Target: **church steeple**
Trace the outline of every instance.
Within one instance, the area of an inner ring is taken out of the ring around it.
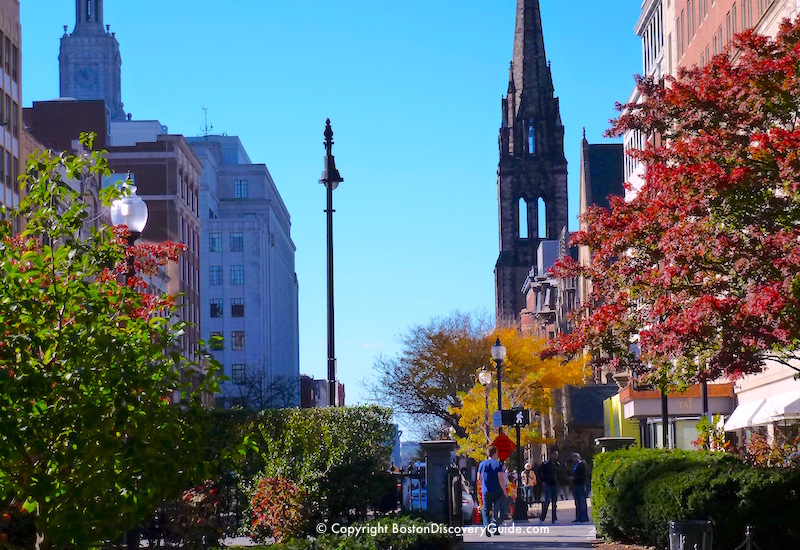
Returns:
[[[498,171],[498,191],[500,252],[495,269],[496,293],[496,313],[498,323],[519,323],[520,312],[526,307],[522,290],[532,266],[536,265],[538,246],[544,240],[557,240],[567,224],[567,166],[563,146],[564,132],[549,66],[545,54],[540,5],[538,0],[517,0],[517,8],[512,62],[510,67],[507,94],[503,99],[499,140],[500,156]]]
[[[537,92],[541,83],[548,80],[551,88],[552,84],[546,60],[539,0],[519,0],[517,6],[512,68],[512,77],[516,90],[521,91],[523,96]]]
[[[126,117],[121,99],[121,59],[118,42],[115,36],[103,22],[103,0],[76,0],[76,24],[72,34],[65,33],[62,37],[59,59],[60,73],[60,96],[83,100],[105,100],[112,119],[120,120]]]

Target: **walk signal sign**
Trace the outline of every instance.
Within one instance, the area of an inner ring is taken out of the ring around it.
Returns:
[[[502,425],[509,426],[518,426],[523,427],[530,424],[530,410],[524,409],[513,409],[509,410],[501,410],[502,421]]]

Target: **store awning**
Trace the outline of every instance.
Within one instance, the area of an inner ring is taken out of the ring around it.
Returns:
[[[769,397],[752,420],[752,425],[760,425],[769,424],[790,419],[800,419],[800,389],[799,389]]]
[[[739,404],[726,422],[724,428],[725,431],[733,431],[745,428],[753,425],[752,420],[765,403],[764,399]]]

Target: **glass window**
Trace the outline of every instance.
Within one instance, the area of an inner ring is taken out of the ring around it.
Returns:
[[[243,265],[232,265],[231,268],[231,285],[244,285],[244,269]]]
[[[210,334],[210,341],[209,345],[211,350],[223,350],[223,341],[221,340],[223,337],[223,332],[216,332],[212,331]],[[220,340],[214,341],[215,336]]]
[[[232,364],[231,373],[231,378],[233,383],[239,384],[243,384],[245,380],[245,364]]]
[[[232,336],[231,341],[233,350],[245,350],[245,331],[232,331]]]
[[[244,317],[244,298],[233,298],[231,301],[231,317]]]
[[[243,251],[243,232],[232,232],[230,236],[230,251],[235,252]]]
[[[223,317],[223,300],[220,298],[210,299],[210,317],[215,318]]]
[[[536,145],[535,130],[533,122],[533,118],[529,120],[528,135],[528,151],[530,155],[534,155],[536,152]]]
[[[222,233],[209,233],[209,252],[222,252]]]
[[[234,180],[234,198],[238,199],[247,198],[248,196],[248,180]]]
[[[209,285],[222,285],[222,266],[210,266],[209,281]]]
[[[243,216],[246,219],[256,219],[257,217],[258,216],[254,213],[244,213]]]

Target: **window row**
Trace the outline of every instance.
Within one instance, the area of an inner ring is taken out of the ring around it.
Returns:
[[[215,318],[219,318],[223,317],[224,306],[224,302],[222,298],[214,298],[210,300],[210,317]],[[244,317],[244,298],[233,298],[231,301],[231,317]]]
[[[244,285],[244,265],[232,265],[230,268],[230,285]],[[209,285],[223,285],[222,266],[217,265],[215,266],[210,266],[209,279]]]
[[[231,331],[230,348],[232,350],[245,350],[245,331]],[[224,333],[221,331],[212,331],[210,333],[209,346],[211,350],[223,350],[225,346],[224,340],[214,339],[216,338],[220,338],[224,339]]]
[[[223,252],[223,234],[220,232],[215,232],[213,233],[209,233],[209,252]],[[232,232],[230,235],[230,252],[239,252],[243,251],[243,232]]]
[[[18,46],[12,43],[10,38],[0,32],[0,62],[2,62],[5,73],[11,76],[13,82],[19,82],[19,76],[20,56]]]

